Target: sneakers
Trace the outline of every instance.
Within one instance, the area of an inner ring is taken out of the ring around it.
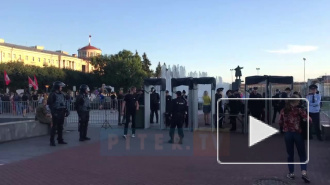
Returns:
[[[295,179],[295,175],[292,173],[288,173],[286,177],[289,179],[294,180]]]
[[[123,138],[126,139],[128,137],[125,135],[123,135]]]
[[[63,141],[59,141],[58,144],[67,144],[67,142]]]
[[[303,179],[305,183],[310,183],[310,180],[308,176],[306,175],[308,174],[302,174],[302,179]]]
[[[133,135],[130,137],[135,138],[135,134],[131,134]]]

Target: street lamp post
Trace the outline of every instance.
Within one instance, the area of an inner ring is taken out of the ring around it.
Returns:
[[[48,91],[49,85],[45,85],[46,89],[46,93],[48,93]]]
[[[257,72],[257,75],[259,75],[259,72],[260,68],[256,68]]]
[[[232,74],[234,69],[230,69],[231,73],[232,83],[233,81],[233,74]]]
[[[305,88],[305,95],[307,95],[307,83],[305,79],[305,64],[306,58],[303,58],[304,64],[304,82],[305,86],[304,84]]]

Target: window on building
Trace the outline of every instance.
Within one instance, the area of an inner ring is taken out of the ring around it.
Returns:
[[[39,63],[41,61],[39,57],[38,59]]]
[[[28,60],[28,56],[26,56],[25,58],[26,62]]]
[[[74,62],[72,62],[72,68],[74,71]]]
[[[33,63],[35,60],[34,56],[32,59]]]
[[[5,53],[3,53],[3,58],[5,58]]]
[[[21,60],[21,55],[19,55],[19,60]]]
[[[16,59],[16,54],[15,55],[14,53],[13,58]]]
[[[65,60],[63,60],[63,68],[65,68]]]
[[[50,59],[48,59],[48,63],[50,63]]]

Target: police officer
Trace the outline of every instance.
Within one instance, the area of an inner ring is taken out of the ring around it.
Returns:
[[[89,139],[91,138],[87,137],[87,132],[89,119],[90,103],[88,96],[89,88],[87,85],[84,84],[80,86],[79,94],[76,99],[76,106],[79,119],[79,124],[78,129],[80,134],[79,135],[79,141],[91,140]]]
[[[47,103],[48,104],[51,111],[53,124],[51,128],[50,141],[50,146],[56,146],[55,143],[54,139],[56,131],[58,135],[57,140],[58,140],[58,144],[67,144],[63,139],[63,130],[64,118],[68,116],[69,116],[70,113],[67,108],[65,95],[62,93],[62,89],[65,85],[63,82],[57,81],[53,83],[53,90],[51,94],[49,95]]]
[[[322,141],[323,140],[321,136],[320,125],[320,111],[321,95],[319,94],[317,94],[317,86],[313,84],[309,86],[310,93],[307,95],[306,99],[308,100],[309,104],[309,115],[312,119],[312,121],[318,140]]]
[[[167,90],[166,89],[166,93],[165,97],[166,101],[165,117],[166,127],[170,126],[170,121],[171,105],[172,97],[173,96],[169,95],[169,91]]]
[[[170,141],[169,139],[168,143],[173,143],[174,141],[174,135],[175,129],[177,126],[179,137],[180,137],[179,144],[182,144],[182,141],[184,136],[183,131],[184,115],[186,111],[187,107],[186,103],[182,97],[181,96],[181,91],[178,91],[176,92],[177,98],[173,99],[172,103],[171,118],[172,119],[170,129],[169,136],[170,134]]]
[[[264,107],[264,104],[262,100],[249,100],[248,105],[249,110],[252,116],[257,119],[260,120],[261,120],[262,115]],[[251,93],[249,98],[262,98],[262,95],[257,92],[258,88],[259,87],[254,87],[252,93]]]
[[[154,87],[152,87],[151,90],[152,93],[150,95],[150,104],[151,110],[150,119],[150,123],[155,123],[153,122],[154,114],[156,115],[156,123],[158,123],[159,117],[158,111],[159,109],[159,105],[160,97],[158,93],[156,91]]]
[[[215,91],[217,91],[215,95],[215,102],[216,102],[215,106],[215,110],[217,110],[216,113],[215,118],[215,128],[217,128],[217,124],[216,123],[217,119],[216,119],[217,117],[216,116],[219,115],[219,128],[222,128],[223,121],[224,115],[224,111],[222,105],[222,101],[219,102],[219,105],[217,105],[218,100],[222,98],[222,92],[224,88],[219,88]],[[219,107],[218,111],[217,109]]]

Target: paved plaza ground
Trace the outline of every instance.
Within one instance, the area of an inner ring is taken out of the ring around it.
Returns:
[[[186,130],[183,146],[167,144],[169,130],[149,129],[137,131],[138,137],[125,140],[121,138],[122,126],[107,130],[93,127],[89,129],[89,135],[93,140],[85,142],[78,142],[78,133],[75,128],[70,132],[65,133],[64,138],[70,144],[49,147],[49,136],[39,137],[23,140],[4,143],[0,144],[0,185],[7,185],[54,185],[93,185],[150,184],[154,185],[159,184],[199,184],[249,185],[261,179],[271,179],[268,184],[304,184],[299,173],[300,167],[296,164],[296,171],[297,179],[293,181],[286,180],[285,176],[288,171],[286,165],[232,165],[218,164],[215,150],[209,144],[213,140],[207,140],[206,153],[190,146],[202,146],[195,139],[196,134]],[[310,161],[308,165],[308,169],[312,184],[321,185],[330,184],[330,140],[321,142],[314,140],[310,140]],[[219,136],[241,137],[242,133],[230,133],[225,130]],[[140,136],[144,136],[143,151]],[[283,183],[270,183],[276,180],[283,180]],[[119,137],[109,139],[110,135]],[[206,134],[215,136],[206,130]],[[157,147],[154,140],[158,140]]]

